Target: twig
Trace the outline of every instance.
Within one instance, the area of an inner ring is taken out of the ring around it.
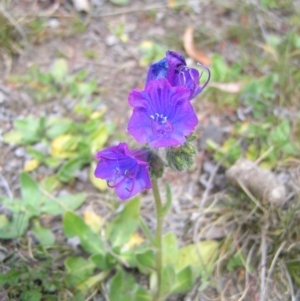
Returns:
[[[266,270],[266,266],[267,262],[266,261],[267,253],[266,236],[265,229],[263,229],[261,235],[261,247],[262,251],[261,258],[261,290],[260,301],[265,301],[266,289],[265,282]]]
[[[211,173],[208,181],[206,185],[206,187],[201,200],[200,203],[198,213],[199,214],[201,213],[202,209],[208,198],[212,185],[214,179],[216,175],[218,170],[222,164],[228,156],[231,150],[232,149],[238,145],[240,144],[244,137],[243,135],[239,140],[230,147],[227,152],[221,159],[217,164]],[[200,223],[201,219],[199,218],[196,222],[194,227],[193,236],[193,241],[196,242],[197,233],[196,233]]]
[[[17,23],[13,17],[8,13],[2,5],[0,5],[0,11],[7,20],[14,26],[21,36],[23,40],[25,48],[25,50],[28,50],[29,48],[29,44],[25,33],[21,26]]]
[[[8,183],[3,175],[0,172],[0,180],[2,181],[1,185],[2,183],[2,186],[10,199],[13,199],[13,195],[10,188]]]
[[[154,4],[142,7],[140,7],[142,6],[116,10],[110,12],[94,15],[89,16],[90,18],[97,19],[105,17],[117,16],[118,15],[127,14],[144,11],[148,11],[164,9],[169,9],[169,5],[167,4]],[[188,6],[188,7],[195,4],[199,4],[199,3],[203,4],[203,0],[197,0],[193,1],[189,1],[188,3],[179,3],[175,5],[174,4],[174,8],[180,8],[178,7]],[[65,16],[54,14],[56,15],[51,15],[51,17],[64,18],[74,18],[74,15],[70,16],[65,15]],[[26,17],[45,17],[44,13],[35,15],[30,14],[26,14]],[[49,17],[49,14],[45,15]]]
[[[239,301],[243,301],[245,296],[246,296],[247,293],[250,287],[250,284],[249,284],[244,291],[242,295],[238,300]]]
[[[250,283],[249,282],[249,277],[250,273],[249,272],[250,262],[252,258],[253,252],[256,246],[256,244],[253,244],[253,245],[250,250],[247,257],[246,262],[246,278],[245,282],[247,287]]]
[[[265,209],[253,195],[249,190],[244,184],[242,181],[238,180],[237,181],[239,185],[243,190],[248,197],[253,201],[256,206],[260,208],[264,213],[265,211]]]
[[[274,150],[274,146],[271,146],[268,150],[261,155],[255,162],[256,165],[257,163],[257,165],[262,161]]]
[[[271,276],[275,266],[277,260],[282,250],[285,246],[286,245],[286,241],[284,241],[278,249],[272,261],[268,274],[267,279],[270,279]]]
[[[282,267],[284,270],[286,274],[286,276],[288,280],[289,285],[291,293],[291,301],[296,301],[296,297],[294,291],[293,281],[292,280],[289,272],[285,264],[286,263],[281,262]]]

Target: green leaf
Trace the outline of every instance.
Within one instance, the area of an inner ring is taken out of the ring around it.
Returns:
[[[184,247],[179,250],[178,257],[175,267],[176,271],[178,272],[189,266],[191,267],[195,276],[196,277],[201,276],[206,277],[211,274],[219,245],[216,241],[210,240],[200,242],[196,245],[192,244]]]
[[[97,82],[95,81],[89,81],[91,82],[83,83],[79,83],[77,87],[78,89],[78,94],[81,95],[86,95],[93,94],[97,88]]]
[[[136,259],[139,270],[143,273],[147,274],[154,270],[156,265],[155,260],[155,254],[153,250],[152,249],[148,249],[144,251],[136,254]]]
[[[61,182],[68,182],[73,178],[74,178],[75,173],[83,167],[81,166],[83,166],[88,163],[88,158],[82,158],[78,157],[70,160],[62,166],[58,172],[58,177]]]
[[[273,130],[272,130],[270,134],[270,138],[275,145],[285,144],[285,143],[289,141],[289,137],[291,130],[290,126],[290,122],[286,119],[285,119]]]
[[[36,220],[32,229],[31,230],[38,240],[42,246],[46,246],[53,245],[55,242],[55,236],[51,230],[40,225],[39,221],[37,220]]]
[[[31,147],[27,147],[27,150],[28,154],[32,155],[30,156],[36,159],[41,162],[43,162],[45,158],[45,154],[43,152],[35,150],[35,149]]]
[[[61,160],[57,158],[49,157],[45,158],[44,157],[43,163],[44,163],[48,166],[52,168],[56,168],[57,167],[61,164]]]
[[[91,261],[85,259],[81,257],[77,257],[73,256],[72,257],[68,257],[65,261],[65,265],[67,272],[70,275],[67,279],[69,287],[70,286],[75,286],[84,281],[93,274],[93,272],[95,268],[95,264]]]
[[[28,228],[30,215],[26,213],[15,213],[13,216],[11,221],[6,220],[8,221],[7,222],[4,226],[2,222],[2,226],[0,229],[0,238],[3,239],[11,239],[21,237],[25,232],[27,228]]]
[[[3,138],[3,142],[7,143],[8,144],[20,144],[22,142],[22,138],[23,136],[21,132],[16,130],[13,130],[9,132],[5,134],[4,134]]]
[[[86,293],[90,290],[96,285],[103,281],[109,274],[109,271],[105,271],[93,276],[92,276],[85,280],[81,283],[78,286],[77,284],[77,289],[82,292]]]
[[[26,117],[28,118],[18,119],[14,121],[14,128],[22,134],[22,142],[26,143],[30,143],[39,142],[41,139],[41,137],[43,129],[43,118],[37,119],[39,118],[33,117]]]
[[[131,275],[127,274],[122,270],[118,270],[118,271],[114,277],[110,280],[109,300],[112,301],[131,301],[135,299],[133,299],[134,293],[134,288],[136,284],[134,279]]]
[[[178,246],[177,239],[174,233],[170,232],[168,232],[168,233],[164,235],[162,244],[163,246],[163,260],[164,264],[172,264],[176,262],[178,255]]]
[[[23,301],[38,301],[42,300],[42,294],[40,292],[33,290],[26,290],[26,291],[22,293],[20,300]]]
[[[161,295],[165,297],[169,295],[172,290],[173,287],[176,280],[175,269],[174,271],[174,266],[170,264],[166,264],[162,269],[161,276],[161,282],[162,280],[161,287]]]
[[[66,119],[58,118],[54,120],[48,128],[46,132],[46,134],[49,139],[53,139],[68,132],[74,126],[74,122],[72,120],[68,119]]]
[[[81,194],[70,195],[66,195],[56,198],[51,199],[49,198],[45,201],[41,208],[40,207],[41,212],[50,214],[55,215],[61,214],[65,212],[66,211],[72,211],[76,209],[82,205],[86,198],[86,194],[84,193],[79,193]]]
[[[243,267],[245,262],[245,260],[241,252],[237,252],[232,256],[227,264],[226,268],[229,272],[233,270],[234,268],[239,267]]]
[[[210,67],[212,77],[212,81],[216,82],[220,82],[224,81],[228,79],[228,74],[229,72],[228,67],[223,57],[219,55],[214,55],[212,59],[212,64],[211,69]]]
[[[172,289],[172,294],[186,293],[186,292],[190,291],[194,284],[194,278],[192,268],[189,266],[187,266],[187,267],[181,270],[176,276],[176,280],[174,285]]]
[[[132,300],[137,301],[152,301],[153,299],[153,297],[147,290],[140,286],[137,286],[137,287],[134,293],[134,299]]]
[[[45,178],[40,182],[40,186],[42,190],[44,190],[49,193],[53,191],[55,189],[59,187],[60,183],[58,180],[56,175],[53,175]]]
[[[103,125],[98,126],[96,131],[92,132],[92,133],[89,138],[90,148],[92,154],[96,153],[98,150],[102,148],[107,141],[109,137],[109,133],[106,125],[105,124],[101,124]]]
[[[111,0],[109,1],[116,5],[121,5],[119,6],[127,5],[129,2],[129,0]]]
[[[65,81],[66,81],[66,77],[68,73],[68,65],[66,60],[64,59],[57,59],[54,63],[52,67],[50,72],[55,81],[60,84]]]
[[[0,198],[0,201],[1,205],[2,205],[13,213],[25,213],[29,215],[30,215],[30,213],[27,209],[26,205],[22,200],[18,199],[11,199],[6,197],[4,198]]]
[[[117,260],[107,253],[108,254],[95,254],[90,257],[90,259],[96,266],[102,270],[108,270],[112,268],[117,262]]]
[[[27,173],[23,172],[22,172],[20,176],[20,181],[22,197],[24,203],[31,214],[32,216],[37,215],[35,216],[39,215],[40,211],[40,205],[42,200],[42,196],[38,186],[37,182],[32,179]]]
[[[108,225],[107,232],[107,236],[111,243],[113,247],[119,247],[124,245],[129,239],[132,234],[138,229],[139,220],[140,202],[139,198],[134,198],[125,203],[122,211],[118,213],[117,217]]]
[[[65,235],[69,238],[75,237],[79,237],[82,248],[87,252],[91,254],[96,254],[98,253],[105,254],[103,242],[101,238],[91,230],[79,216],[71,212],[66,212],[63,217],[63,228]]]

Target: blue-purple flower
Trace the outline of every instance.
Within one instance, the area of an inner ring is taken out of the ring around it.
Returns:
[[[97,153],[95,158],[100,160],[98,163],[94,173],[96,177],[106,180],[108,186],[115,189],[116,193],[120,199],[125,200],[130,198],[142,191],[146,189],[150,189],[152,186],[149,173],[149,165],[147,162],[149,151],[145,150],[129,150],[126,143],[121,143],[117,146],[110,147]]]
[[[146,80],[146,84],[154,79],[166,78],[172,86],[184,86],[188,88],[190,92],[189,99],[191,100],[200,93],[201,93],[208,83],[210,79],[210,72],[208,68],[202,66],[208,73],[208,78],[204,84],[200,87],[200,81],[202,73],[199,75],[198,69],[187,67],[186,62],[183,56],[179,53],[172,51],[166,51],[166,57],[159,61],[151,65],[148,71]]]
[[[139,143],[143,144],[147,143],[152,147],[169,147],[182,145],[186,140],[186,136],[190,135],[196,127],[198,120],[193,108],[189,100],[190,94],[189,88],[185,86],[172,86],[166,78],[161,78],[152,80],[147,83],[144,91],[140,91],[135,89],[129,94],[129,103],[134,109],[128,125],[128,131]]]

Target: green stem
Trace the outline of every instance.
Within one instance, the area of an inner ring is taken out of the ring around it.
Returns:
[[[149,229],[147,225],[142,217],[140,217],[140,225],[142,230],[145,235],[149,240],[154,248],[155,246],[156,248],[156,242],[154,238],[151,234]]]
[[[162,280],[161,276],[162,272],[162,238],[163,214],[163,208],[156,178],[152,178],[152,189],[155,201],[156,211],[156,223],[157,221],[156,230],[155,240],[156,242],[156,261],[157,283],[157,290],[154,301],[160,301],[161,293],[161,286]]]

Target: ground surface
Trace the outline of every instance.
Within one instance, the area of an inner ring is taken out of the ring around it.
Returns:
[[[3,47],[0,80],[0,132],[2,136],[13,128],[14,120],[28,115],[72,117],[74,107],[79,99],[60,94],[54,95],[46,101],[35,102],[26,82],[19,85],[10,79],[12,75],[25,75],[33,64],[37,64],[42,72],[47,72],[59,56],[67,60],[70,74],[86,69],[88,80],[96,80],[98,88],[94,98],[107,108],[104,120],[115,124],[115,130],[106,145],[111,145],[119,141],[126,141],[134,147],[135,143],[125,130],[132,110],[127,102],[128,93],[134,88],[143,88],[147,70],[146,65],[141,63],[143,52],[141,45],[147,41],[154,42],[164,50],[170,49],[178,51],[189,57],[184,36],[188,27],[194,28],[194,46],[202,63],[216,54],[222,57],[230,69],[238,61],[242,66],[241,75],[245,81],[250,77],[256,78],[273,73],[273,66],[261,63],[274,53],[263,45],[265,32],[285,36],[294,28],[299,31],[293,23],[293,14],[299,7],[296,2],[277,8],[266,8],[257,3],[252,4],[236,1],[236,5],[230,2],[190,1],[188,5],[171,6],[177,1],[158,1],[152,4],[147,1],[135,0],[119,8],[108,1],[94,0],[91,12],[79,16],[71,2],[65,1],[7,1],[8,12],[21,24],[17,39],[20,49],[13,53]],[[211,139],[220,145],[235,131],[236,122],[252,120],[251,108],[240,101],[239,94],[224,95],[211,90],[196,97],[193,103],[199,119],[195,143],[198,152],[191,170],[180,173],[168,169],[160,183],[168,182],[172,188],[173,202],[163,229],[177,234],[180,246],[201,240],[212,239],[223,242],[215,268],[206,289],[198,291],[199,283],[185,296],[175,296],[172,300],[300,300],[298,284],[288,268],[288,260],[299,263],[299,257],[289,253],[291,248],[298,250],[298,230],[293,230],[293,222],[282,218],[282,209],[266,207],[261,213],[251,207],[246,195],[235,189],[226,182],[225,173],[227,166],[217,162],[206,146],[207,139]],[[17,197],[20,193],[19,173],[30,158],[24,146],[0,142],[1,149],[0,158],[0,192],[3,196],[10,193]],[[101,193],[90,183],[88,176],[89,168],[85,166],[71,183],[61,186],[52,193],[57,195],[86,191],[89,196],[81,212],[91,205],[102,217],[109,211],[104,201],[115,197],[112,191]],[[289,192],[284,203],[286,212],[295,212],[298,202],[297,198],[299,162],[296,155],[291,155],[289,164],[273,166],[274,173],[280,175],[283,183],[288,183]],[[299,132],[299,103],[292,100],[285,107],[280,101],[266,114],[287,116],[293,125],[293,136],[296,142]],[[154,223],[154,210],[151,193],[144,193],[142,197],[142,213],[151,228]],[[39,181],[54,173],[55,169],[40,165],[31,175]],[[3,247],[10,252],[15,248],[26,251],[25,242],[3,241]],[[238,262],[233,269],[228,268],[228,260],[241,251],[245,262]],[[43,222],[56,229],[61,241],[61,220],[56,218]],[[226,79],[221,76],[214,81],[240,83],[238,76]],[[37,19],[42,20],[42,26],[34,33],[32,22]],[[196,65],[196,60],[188,57],[187,64]],[[97,293],[93,300],[102,300],[101,293]],[[282,250],[291,256],[281,255]],[[300,218],[295,215],[294,222]]]

